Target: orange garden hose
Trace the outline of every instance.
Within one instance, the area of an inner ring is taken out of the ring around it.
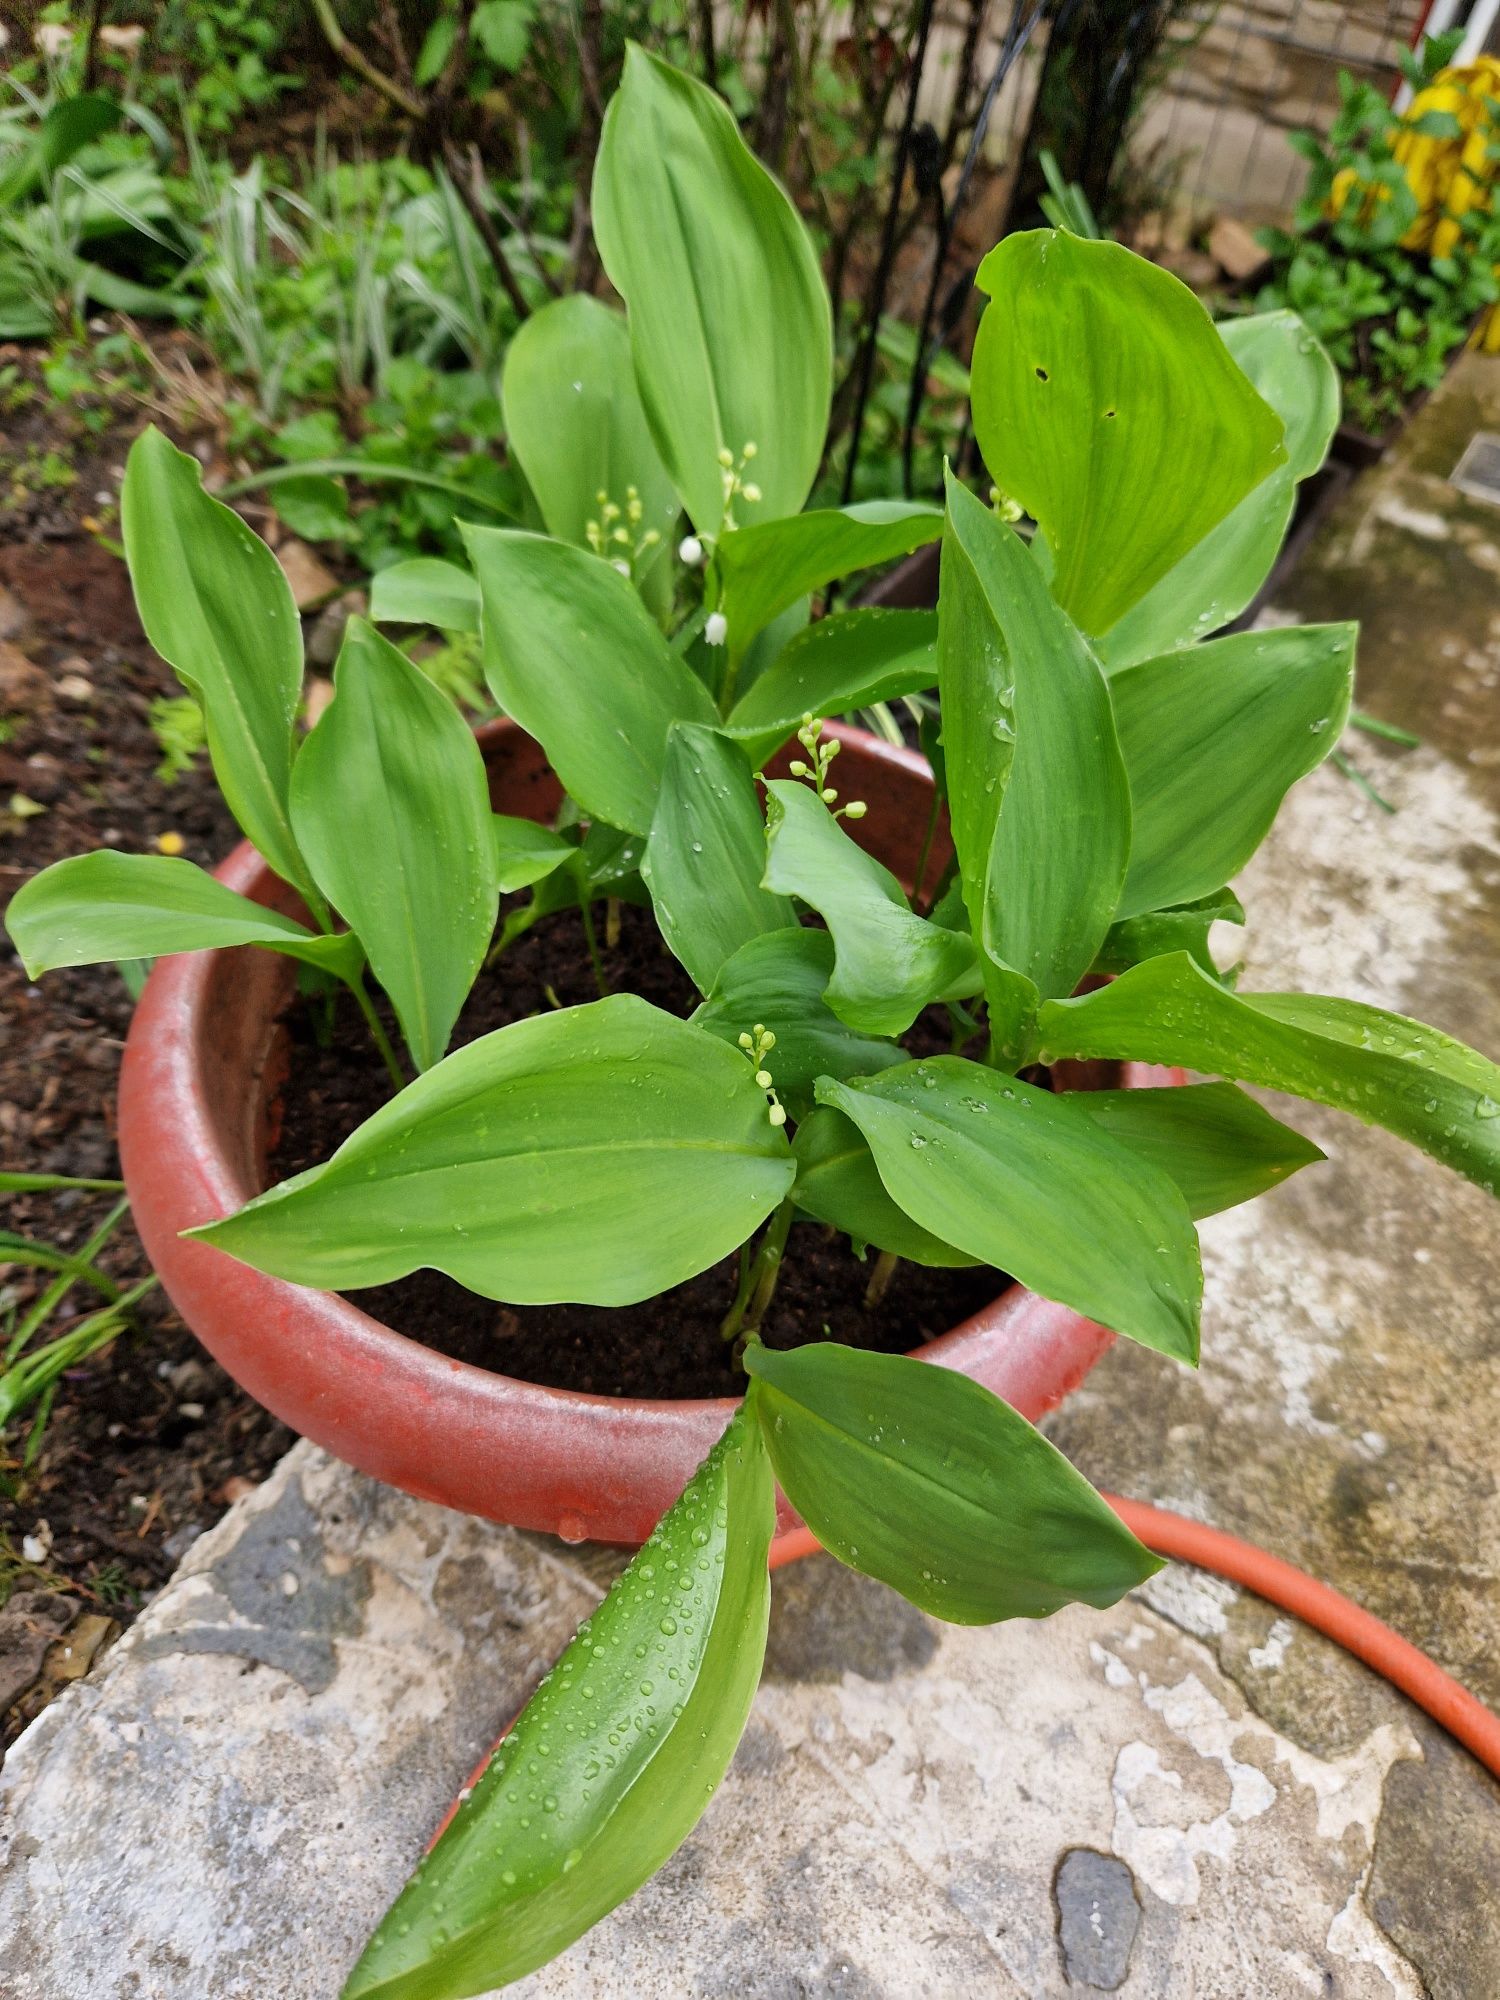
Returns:
[[[1162,1557],[1186,1562],[1235,1582],[1300,1619],[1354,1655],[1411,1699],[1479,1760],[1491,1774],[1500,1779],[1500,1719],[1413,1644],[1339,1592],[1264,1551],[1222,1531],[1166,1510],[1106,1493],[1102,1496],[1145,1545]],[[770,1552],[773,1569],[818,1550],[821,1545],[806,1528],[778,1535]]]
[[[1500,1779],[1500,1718],[1410,1642],[1339,1592],[1267,1552],[1215,1528],[1154,1506],[1105,1493],[1101,1495],[1130,1529],[1153,1553],[1204,1569],[1236,1583],[1295,1616],[1354,1655],[1418,1705],[1496,1777]],[[806,1527],[778,1533],[771,1545],[768,1565],[773,1570],[822,1550],[815,1536]],[[461,1800],[485,1770],[497,1742],[477,1764],[462,1795],[450,1807],[429,1843],[429,1853],[456,1814]]]

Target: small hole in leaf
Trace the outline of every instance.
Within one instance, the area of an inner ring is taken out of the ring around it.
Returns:
[[[1048,372],[1043,366],[1037,365],[1035,368],[1036,377],[1041,381],[1045,382],[1049,379]]]
[[[1117,413],[1114,408],[1108,408],[1103,414],[1106,419],[1111,419],[1115,418]]]

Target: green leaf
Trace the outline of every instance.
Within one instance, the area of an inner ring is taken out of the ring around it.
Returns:
[[[0,1172],[0,1193],[50,1192],[66,1189],[118,1192],[123,1190],[124,1181],[108,1179],[92,1179],[50,1174],[35,1174],[15,1172]]]
[[[793,1192],[798,1209],[847,1234],[856,1245],[869,1245],[926,1266],[969,1267],[980,1261],[919,1226],[886,1192],[869,1147],[859,1128],[840,1112],[822,1104],[799,1124],[792,1147],[798,1170]],[[893,1050],[897,1062],[904,1059],[900,1050]]]
[[[11,901],[5,920],[12,941],[32,979],[59,967],[250,944],[272,948],[347,979],[356,976],[364,957],[353,935],[321,936],[223,886],[190,861],[161,856],[129,855],[106,849],[54,863],[27,882]]]
[[[480,591],[476,578],[458,565],[437,559],[421,557],[398,562],[374,574],[370,586],[370,617],[373,622],[430,625],[449,633],[478,633],[480,626]]]
[[[474,1292],[512,1303],[630,1304],[704,1271],[739,1245],[785,1196],[794,1174],[787,1140],[768,1122],[766,1101],[741,1053],[630,994],[516,1022],[454,1052],[375,1113],[323,1164],[273,1189],[234,1216],[195,1232],[243,1261],[297,1282],[335,1290],[384,1283],[426,1266],[443,1271]]]
[[[698,532],[717,538],[724,518],[724,482],[718,452],[758,448],[745,477],[760,487],[761,501],[735,503],[738,520],[762,522],[798,512],[817,472],[827,427],[832,367],[831,313],[812,243],[786,194],[746,147],[725,104],[706,88],[632,42],[627,48],[622,84],[607,109],[593,183],[593,226],[605,270],[627,305],[637,384],[662,459]]]
[[[841,1078],[873,1072],[907,1059],[894,1042],[858,1034],[831,1012],[824,995],[834,970],[834,944],[829,932],[794,926],[751,938],[722,964],[708,997],[691,1018],[696,1025],[735,1046],[739,1035],[762,1023],[776,1035],[776,1044],[767,1061],[779,1095],[795,1119],[811,1109],[815,1080],[826,1073]]]
[[[332,477],[311,475],[303,478],[285,481],[276,491],[276,512],[282,523],[294,534],[312,542],[349,542],[357,539],[359,531],[352,521],[346,489]]]
[[[473,11],[471,32],[477,44],[496,67],[507,73],[514,73],[525,60],[536,9],[526,0],[482,0]]]
[[[820,1542],[839,1560],[890,1585],[927,1613],[962,1625],[1045,1617],[1073,1601],[1108,1607],[1162,1566],[1059,1451],[1004,1401],[964,1375],[903,1356],[879,1355],[824,1342],[776,1353],[755,1341],[746,1349],[751,1411],[761,1422],[777,1479]]]
[[[888,1194],[923,1227],[1031,1288],[1163,1353],[1196,1362],[1201,1275],[1196,1240],[1184,1198],[1169,1177],[1114,1141],[1078,1104],[959,1057],[938,1057],[847,1084],[820,1081],[817,1100],[843,1111],[863,1131]]]
[[[581,849],[550,829],[526,818],[495,814],[491,818],[500,892],[509,893],[529,887],[551,875],[556,869],[580,858]]]
[[[636,384],[629,332],[623,315],[585,294],[574,294],[548,303],[523,323],[513,338],[505,360],[502,395],[508,445],[526,474],[550,535],[586,547],[588,524],[601,520],[600,492],[624,511],[629,487],[635,487],[643,511],[632,534],[632,546],[651,530],[660,537],[660,557],[669,569],[672,537],[679,510],[676,493],[655,446]]]
[[[761,885],[766,865],[766,830],[752,772],[741,749],[710,728],[678,722],[670,730],[662,784],[641,868],[663,938],[704,994],[708,994],[726,961],[750,939],[794,925],[796,916],[788,898],[770,893]]]
[[[431,24],[419,48],[414,68],[414,80],[419,88],[424,88],[434,83],[446,66],[456,38],[458,24],[456,16],[450,13],[439,14]]]
[[[451,702],[409,660],[362,619],[350,619],[334,672],[334,697],[302,747],[293,775],[292,812],[295,832],[321,889],[359,936],[376,977],[391,1000],[415,1065],[426,1071],[440,1058],[493,935],[500,890],[487,776],[477,741]]]
[[[933,686],[937,678],[935,614],[929,612],[857,609],[818,620],[792,638],[731,710],[724,732],[742,741],[752,765],[759,765],[793,734],[806,716],[835,716]]]
[[[743,1731],[762,1667],[769,1612],[768,1550],[776,1519],[771,1471],[759,1427],[740,1411],[697,1474],[547,1675],[441,1838],[384,1920],[343,1990],[342,2000],[429,2000],[489,1992],[546,1963],[649,1879],[690,1833],[722,1778]]]
[[[1288,460],[1245,497],[1113,626],[1096,647],[1107,670],[1157,656],[1201,638],[1237,618],[1253,600],[1272,570],[1290,524],[1297,482],[1311,475],[1323,461],[1339,417],[1339,384],[1334,366],[1295,313],[1277,311],[1219,325],[1220,335],[1248,379],[1283,420]]]
[[[1296,312],[1282,309],[1224,321],[1217,329],[1234,360],[1257,391],[1284,421],[1288,469],[1293,480],[1300,483],[1319,469],[1324,461],[1340,417],[1339,375],[1327,354]]]
[[[1036,1028],[1041,1059],[1111,1057],[1184,1066],[1297,1095],[1348,1112],[1363,1122],[1386,1127],[1493,1192],[1500,1169],[1500,1066],[1437,1030],[1359,1002],[1298,994],[1230,994],[1184,954],[1150,960],[1083,999],[1047,1003]]]
[[[85,147],[120,123],[121,107],[115,100],[101,93],[80,93],[55,101],[45,113],[33,137],[0,173],[0,211],[16,208],[43,183],[47,181]]]
[[[1321,1149],[1279,1121],[1232,1084],[1218,1083],[1165,1088],[1078,1092],[1072,1099],[1116,1140],[1166,1173],[1179,1187],[1195,1220],[1256,1198],[1302,1167],[1326,1158]]]
[[[1182,648],[1233,621],[1251,604],[1273,568],[1289,528],[1296,499],[1295,481],[1283,465],[1241,502],[1135,603],[1109,631],[1094,642],[1105,673]]]
[[[974,993],[979,985],[973,944],[969,938],[941,928],[913,913],[894,875],[853,841],[809,787],[787,779],[767,783],[769,842],[765,881],[770,889],[799,897],[822,915],[834,940],[835,968],[826,992],[827,1005],[848,1027],[875,1036],[900,1035],[931,1000]]]
[[[941,509],[907,500],[871,500],[840,509],[822,509],[745,527],[722,536],[716,552],[722,588],[719,608],[727,619],[729,647],[737,650],[795,600],[851,573],[894,559],[938,538],[944,529]]]
[[[1234,635],[1122,670],[1108,683],[1134,805],[1134,842],[1118,913],[1121,918],[1207,896],[1242,868],[1264,838],[1288,789],[1330,754],[1345,723],[1352,691],[1356,625],[1290,626]]]
[[[1092,963],[1115,915],[1131,842],[1130,795],[1106,682],[1081,636],[1055,605],[1018,535],[951,478],[940,602],[939,660],[950,815],[973,932],[989,958],[1021,975],[1044,996],[1071,992]],[[1009,985],[990,997],[1002,1051],[1016,1055]]]
[[[1203,306],[1180,280],[1115,244],[1042,229],[1009,235],[984,259],[976,282],[992,299],[981,320],[973,358],[973,412],[977,439],[992,476],[1038,520],[1055,557],[1054,595],[1086,632],[1104,632],[1286,457],[1280,421],[1237,368]]]
[[[321,904],[292,832],[288,805],[295,711],[301,695],[303,663],[300,623],[288,582],[271,552],[231,510],[205,492],[197,460],[177,450],[152,426],[131,447],[122,494],[123,536],[139,614],[153,648],[171,665],[202,708],[215,777],[239,825],[275,871],[302,892],[316,914]]]
[[[1092,968],[1093,972],[1116,974],[1150,957],[1186,950],[1212,977],[1221,977],[1209,947],[1209,932],[1216,921],[1242,925],[1246,917],[1242,906],[1228,887],[1189,903],[1149,911],[1114,924],[1108,933]]]
[[[481,589],[484,662],[488,685],[501,707],[542,744],[564,787],[586,813],[639,836],[649,833],[661,784],[671,724],[678,720],[712,724],[718,719],[708,692],[668,644],[629,582],[604,560],[554,539],[513,531],[465,527],[465,540]]]

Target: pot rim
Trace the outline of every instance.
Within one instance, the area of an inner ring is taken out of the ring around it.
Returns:
[[[518,1466],[498,1509],[473,1476],[472,1458],[496,1455],[490,1426],[513,1431],[517,1454],[545,1449],[559,1430],[589,1447],[578,1452],[581,1489],[603,1477],[601,1458],[629,1432],[651,1488],[666,1491],[667,1461],[696,1466],[738,1407],[740,1398],[631,1398],[553,1387],[449,1357],[365,1312],[353,1299],[274,1278],[180,1232],[231,1212],[254,1194],[229,1157],[204,1084],[208,1063],[200,1036],[210,1015],[215,952],[164,956],[152,970],[131,1023],[120,1079],[119,1140],[125,1180],[142,1239],[169,1297],[195,1333],[249,1392],[298,1430],[359,1467],[421,1496],[522,1526],[557,1529],[567,1539],[639,1540],[663,1509],[639,1504],[523,1504],[516,1496],[526,1468]],[[996,1341],[1014,1348],[1007,1398],[1034,1419],[1077,1385],[1115,1336],[1014,1282],[978,1313],[916,1350],[920,1358],[995,1382]],[[845,748],[880,766],[931,782],[920,755],[844,725],[828,725]],[[277,879],[249,842],[241,842],[214,872],[241,894],[265,896]],[[408,1450],[385,1451],[373,1433],[400,1423],[405,1413],[422,1437],[445,1442],[455,1462],[426,1466]],[[517,725],[503,718],[477,732],[487,753],[527,740]],[[1121,1081],[1133,1087],[1182,1081],[1181,1073],[1127,1064]],[[782,1501],[783,1526],[797,1519]]]

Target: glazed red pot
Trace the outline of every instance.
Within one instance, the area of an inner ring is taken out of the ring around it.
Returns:
[[[249,947],[164,957],[151,972],[131,1026],[120,1079],[119,1142],[134,1217],[149,1256],[178,1312],[229,1373],[276,1416],[354,1466],[422,1498],[520,1527],[626,1544],[642,1542],[725,1427],[736,1405],[729,1398],[671,1401],[615,1398],[544,1387],[451,1359],[375,1320],[347,1298],[298,1286],[254,1270],[180,1232],[233,1212],[265,1187],[270,1100],[276,1085],[277,1020],[294,987],[290,960]],[[1035,1420],[1077,1386],[1114,1337],[1074,1312],[1013,1285],[988,1307],[921,1350],[921,1358],[972,1375]],[[926,761],[860,731],[839,728],[842,787],[869,804],[860,840],[908,884],[914,871],[932,795]],[[539,747],[510,722],[481,732],[496,810],[550,820],[561,793]],[[302,915],[297,897],[245,843],[217,871],[227,885],[265,905]],[[1171,1073],[1130,1068],[1122,1080],[1135,1084],[1174,1081]],[[946,861],[946,844],[934,843],[933,875]],[[782,1502],[783,1530],[797,1520]]]

